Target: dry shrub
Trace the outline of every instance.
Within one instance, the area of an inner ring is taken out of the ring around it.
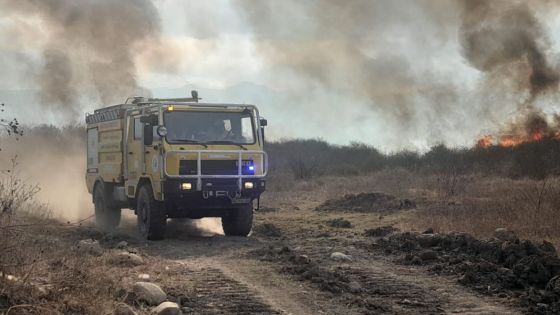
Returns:
[[[557,243],[560,239],[560,219],[557,214],[560,209],[560,178],[547,178],[540,180],[525,179],[519,180],[491,177],[479,177],[467,184],[464,193],[452,203],[435,203],[421,211],[404,226],[419,230],[431,227],[440,232],[458,231],[472,233],[479,236],[489,237],[497,227],[505,227],[516,232],[522,237],[532,239],[540,239],[545,238]]]
[[[0,314],[96,314],[107,313],[115,298],[116,286],[114,277],[107,273],[100,258],[88,255],[72,250],[67,241],[63,242],[56,236],[69,224],[62,224],[51,219],[47,206],[35,202],[34,197],[39,190],[38,186],[27,182],[20,177],[17,162],[13,158],[11,170],[0,171]]]
[[[322,175],[323,171],[320,166],[318,158],[314,157],[299,157],[295,158],[291,158],[289,162],[289,166],[293,175],[295,179],[302,180],[308,180],[318,176]]]
[[[0,295],[5,295],[9,304],[5,306],[0,305],[0,312],[10,310],[9,314],[109,314],[117,302],[124,300],[126,291],[122,287],[119,278],[114,276],[116,272],[104,264],[103,258],[76,252],[68,247],[64,248],[62,242],[50,248],[52,252],[38,262],[34,276],[25,281],[20,278],[16,280],[4,280],[0,282],[3,286]]]
[[[39,190],[37,186],[26,182],[19,177],[16,158],[12,159],[12,166],[10,170],[5,170],[0,172],[0,253],[0,274],[5,275],[9,275],[17,273],[22,274],[24,269],[33,263],[33,261],[29,261],[25,251],[20,250],[23,246],[29,246],[29,236],[27,232],[27,228],[31,224],[37,224],[23,221],[25,208],[34,208],[38,206],[33,203],[33,197]]]

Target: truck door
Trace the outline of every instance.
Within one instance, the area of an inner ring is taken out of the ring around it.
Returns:
[[[140,115],[136,116],[129,116],[127,123],[128,133],[126,150],[124,153],[127,160],[127,179],[126,183],[127,189],[127,195],[130,197],[134,197],[136,192],[135,190],[137,186],[140,177],[144,172],[144,154],[142,138],[143,128],[143,124],[140,120]]]

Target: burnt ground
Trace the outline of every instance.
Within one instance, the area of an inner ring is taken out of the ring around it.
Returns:
[[[122,292],[114,296],[114,302],[128,302],[140,314],[149,314],[150,308],[126,299],[126,291],[143,275],[162,287],[170,300],[178,303],[186,314],[487,314],[554,313],[557,309],[555,297],[560,281],[551,279],[557,271],[555,251],[548,243],[535,243],[514,239],[510,241],[481,241],[464,234],[443,235],[399,232],[393,226],[412,210],[396,199],[383,197],[397,207],[388,212],[382,206],[377,213],[373,207],[334,209],[318,211],[322,202],[301,200],[267,205],[275,211],[256,212],[254,233],[249,238],[220,236],[219,220],[192,221],[186,220],[170,221],[166,240],[158,242],[142,242],[135,237],[134,217],[126,214],[121,227],[115,234],[104,235],[88,227],[68,227],[56,237],[64,242],[75,243],[82,239],[98,239],[106,254],[116,250],[120,241],[129,242],[125,250],[136,253],[144,259],[144,263],[137,265],[105,265],[107,260],[95,260],[113,279],[117,279]],[[346,204],[351,197],[345,197],[340,202]],[[329,207],[337,202],[332,200]]]

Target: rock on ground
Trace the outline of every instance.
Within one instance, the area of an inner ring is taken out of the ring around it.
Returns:
[[[352,257],[343,253],[339,252],[333,252],[330,256],[331,259],[337,261],[352,261]]]
[[[133,287],[133,293],[135,293],[138,300],[143,301],[150,305],[157,305],[165,301],[167,297],[166,293],[158,286],[152,283],[148,282],[136,282]]]
[[[337,219],[330,220],[326,222],[327,225],[331,227],[340,228],[352,228],[352,225],[350,221],[346,220],[343,218],[335,218]]]
[[[426,261],[437,260],[438,258],[438,253],[432,250],[424,250],[419,253],[419,258],[423,260],[421,261]]]
[[[379,227],[365,230],[365,234],[366,236],[375,237],[383,237],[397,231],[397,229],[392,226],[383,226]]]
[[[122,241],[118,242],[115,246],[115,248],[120,249],[125,249],[128,245],[129,244],[125,241]]]
[[[144,280],[148,280],[150,279],[150,275],[148,274],[147,274],[141,273],[143,274],[139,274],[138,277],[139,279]]]
[[[109,258],[109,262],[113,264],[127,266],[136,266],[144,264],[144,262],[143,258],[138,255],[133,253],[124,252],[120,252],[118,253],[112,254]]]
[[[261,225],[257,225],[255,228],[256,235],[260,235],[272,237],[281,237],[283,234],[281,229],[275,225],[271,223],[265,223]]]
[[[160,304],[155,308],[152,310],[152,314],[157,315],[179,315],[181,314],[181,310],[178,304],[173,302],[172,302],[167,301]]]
[[[86,239],[88,240],[83,240],[79,241],[77,246],[76,247],[77,250],[83,253],[92,255],[99,256],[103,254],[103,250],[98,241],[96,240]]]
[[[494,237],[502,241],[510,241],[512,242],[517,240],[518,238],[516,234],[514,232],[509,230],[505,228],[497,228],[494,232]]]
[[[114,315],[137,315],[137,314],[133,309],[132,307],[124,303],[121,303],[117,305],[114,311]]]

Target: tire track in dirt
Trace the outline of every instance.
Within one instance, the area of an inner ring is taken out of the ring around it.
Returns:
[[[238,259],[225,257],[221,259],[205,258],[176,260],[190,270],[184,283],[189,288],[178,294],[182,295],[186,305],[190,305],[196,314],[206,309],[202,314],[313,314],[328,313],[327,309],[336,309],[338,313],[353,314],[346,309],[330,303],[327,298],[319,296],[313,289],[305,288],[300,284],[290,281],[270,268],[253,260]]]
[[[371,252],[364,239],[360,237],[347,239],[343,237],[307,237],[303,238],[291,237],[291,233],[280,242],[266,237],[234,238],[219,236],[206,238],[180,237],[150,244],[145,249],[153,255],[180,264],[184,268],[176,282],[165,289],[186,308],[197,314],[347,314],[518,314],[517,310],[504,304],[503,300],[481,295],[457,284],[452,278],[431,275],[417,267],[397,265],[388,257]],[[354,258],[351,262],[337,262],[329,259],[330,252],[337,249],[343,249]],[[267,260],[255,252],[265,249],[265,253],[274,247],[282,253],[287,244],[291,249],[285,254],[272,253]],[[333,285],[341,290],[330,291],[334,274],[342,274],[343,283]],[[312,270],[301,266],[301,255],[312,262]]]
[[[175,288],[167,294],[172,296],[185,308],[195,314],[252,314],[275,315],[282,313],[265,302],[256,292],[254,292],[246,285],[225,275],[220,269],[211,267],[204,267],[199,269],[187,269],[185,272],[186,276],[183,285],[183,289]]]
[[[428,292],[440,302],[440,306],[445,314],[489,315],[516,314],[521,314],[521,312],[500,302],[499,300],[478,294],[459,285],[452,280],[445,277],[434,277],[429,275],[418,269],[414,268],[396,265],[380,256],[377,260],[370,259],[367,264],[363,265],[361,273],[365,274],[370,284],[374,285],[382,283],[394,288],[395,297],[406,299],[410,299],[409,290],[416,291],[419,287],[423,292]],[[428,300],[420,300],[420,305],[431,302]],[[412,299],[411,304],[415,303]]]
[[[503,304],[503,301],[480,295],[455,283],[450,279],[443,277],[435,277],[425,273],[419,269],[413,269],[396,265],[382,257],[376,257],[370,256],[347,263],[339,263],[315,258],[322,255],[317,255],[308,249],[294,251],[283,248],[276,249],[257,250],[249,255],[271,266],[276,272],[286,274],[289,278],[285,281],[298,281],[304,283],[313,290],[322,291],[323,299],[333,301],[333,303],[345,306],[347,312],[363,314],[474,314],[480,315],[495,314],[519,314],[517,310]],[[328,314],[337,314],[339,311],[327,311]]]

